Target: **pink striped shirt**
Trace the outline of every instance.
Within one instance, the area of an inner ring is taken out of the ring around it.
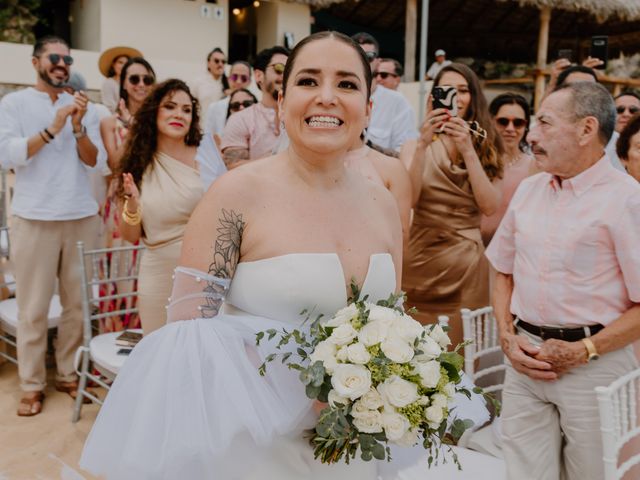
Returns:
[[[632,177],[613,168],[607,158],[603,157],[596,164],[573,178],[559,182],[557,178],[547,173],[541,173],[524,180],[519,186],[497,231],[486,252],[486,256],[497,271],[513,275],[514,289],[511,301],[511,312],[529,323],[546,326],[578,326],[610,323],[640,300],[640,186]]]

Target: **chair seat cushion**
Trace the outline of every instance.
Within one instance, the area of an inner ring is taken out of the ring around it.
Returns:
[[[12,298],[0,301],[0,322],[5,330],[14,335],[18,324],[18,307],[16,298]],[[62,308],[59,297],[56,293],[52,298],[50,304],[48,316],[48,328],[50,329],[55,328],[58,324],[59,319],[62,312]]]
[[[90,346],[90,353],[92,360],[113,373],[117,373],[129,355],[119,355],[117,352],[121,349],[126,348],[116,344],[116,338],[123,332],[112,332],[95,336],[91,339]],[[132,329],[131,331],[142,333],[142,329]]]

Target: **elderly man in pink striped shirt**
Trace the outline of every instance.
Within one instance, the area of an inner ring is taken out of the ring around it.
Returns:
[[[498,272],[494,294],[494,309],[500,331],[502,348],[508,359],[503,399],[503,448],[509,479],[598,480],[604,478],[598,408],[594,388],[609,383],[639,366],[630,344],[640,337],[640,187],[634,179],[612,167],[603,151],[616,125],[614,102],[604,87],[593,83],[580,82],[557,90],[545,99],[537,115],[537,123],[528,136],[539,168],[544,171],[522,182],[512,200],[504,219],[485,254]]]

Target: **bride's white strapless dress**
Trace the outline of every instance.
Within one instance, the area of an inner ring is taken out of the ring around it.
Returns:
[[[271,328],[298,328],[304,320],[303,309],[313,309],[313,314],[331,315],[347,304],[347,294],[343,269],[337,254],[290,254],[257,261],[239,263],[220,314],[213,318],[198,318],[198,309],[203,303],[203,282],[214,282],[213,278],[201,272],[178,267],[168,314],[169,320],[184,319],[170,323],[146,337],[137,345],[119,373],[100,411],[83,451],[79,466],[109,480],[301,480],[374,480],[378,478],[378,464],[357,459],[350,464],[324,465],[313,458],[313,451],[302,432],[314,425],[316,416],[295,371],[288,370],[277,361],[268,364],[266,377],[259,376],[258,367],[266,356],[275,351],[273,342],[255,346],[255,333]],[[390,254],[375,254],[370,257],[369,268],[361,290],[372,301],[385,299],[396,290],[395,269]]]

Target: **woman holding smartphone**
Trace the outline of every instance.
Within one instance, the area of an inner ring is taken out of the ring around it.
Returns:
[[[480,215],[491,215],[498,209],[501,197],[500,189],[495,183],[502,175],[502,148],[476,75],[465,65],[454,63],[442,69],[434,81],[434,86],[455,86],[457,93],[455,104],[458,116],[452,116],[450,109],[432,108],[432,99],[414,151],[404,151],[402,157],[409,158],[408,165],[412,182],[414,213],[407,253],[404,260],[402,289],[407,293],[409,305],[418,308],[417,318],[424,323],[434,323],[439,315],[449,315],[451,330],[449,334],[454,345],[462,340],[460,308],[478,308],[489,304],[488,267],[480,233]]]

